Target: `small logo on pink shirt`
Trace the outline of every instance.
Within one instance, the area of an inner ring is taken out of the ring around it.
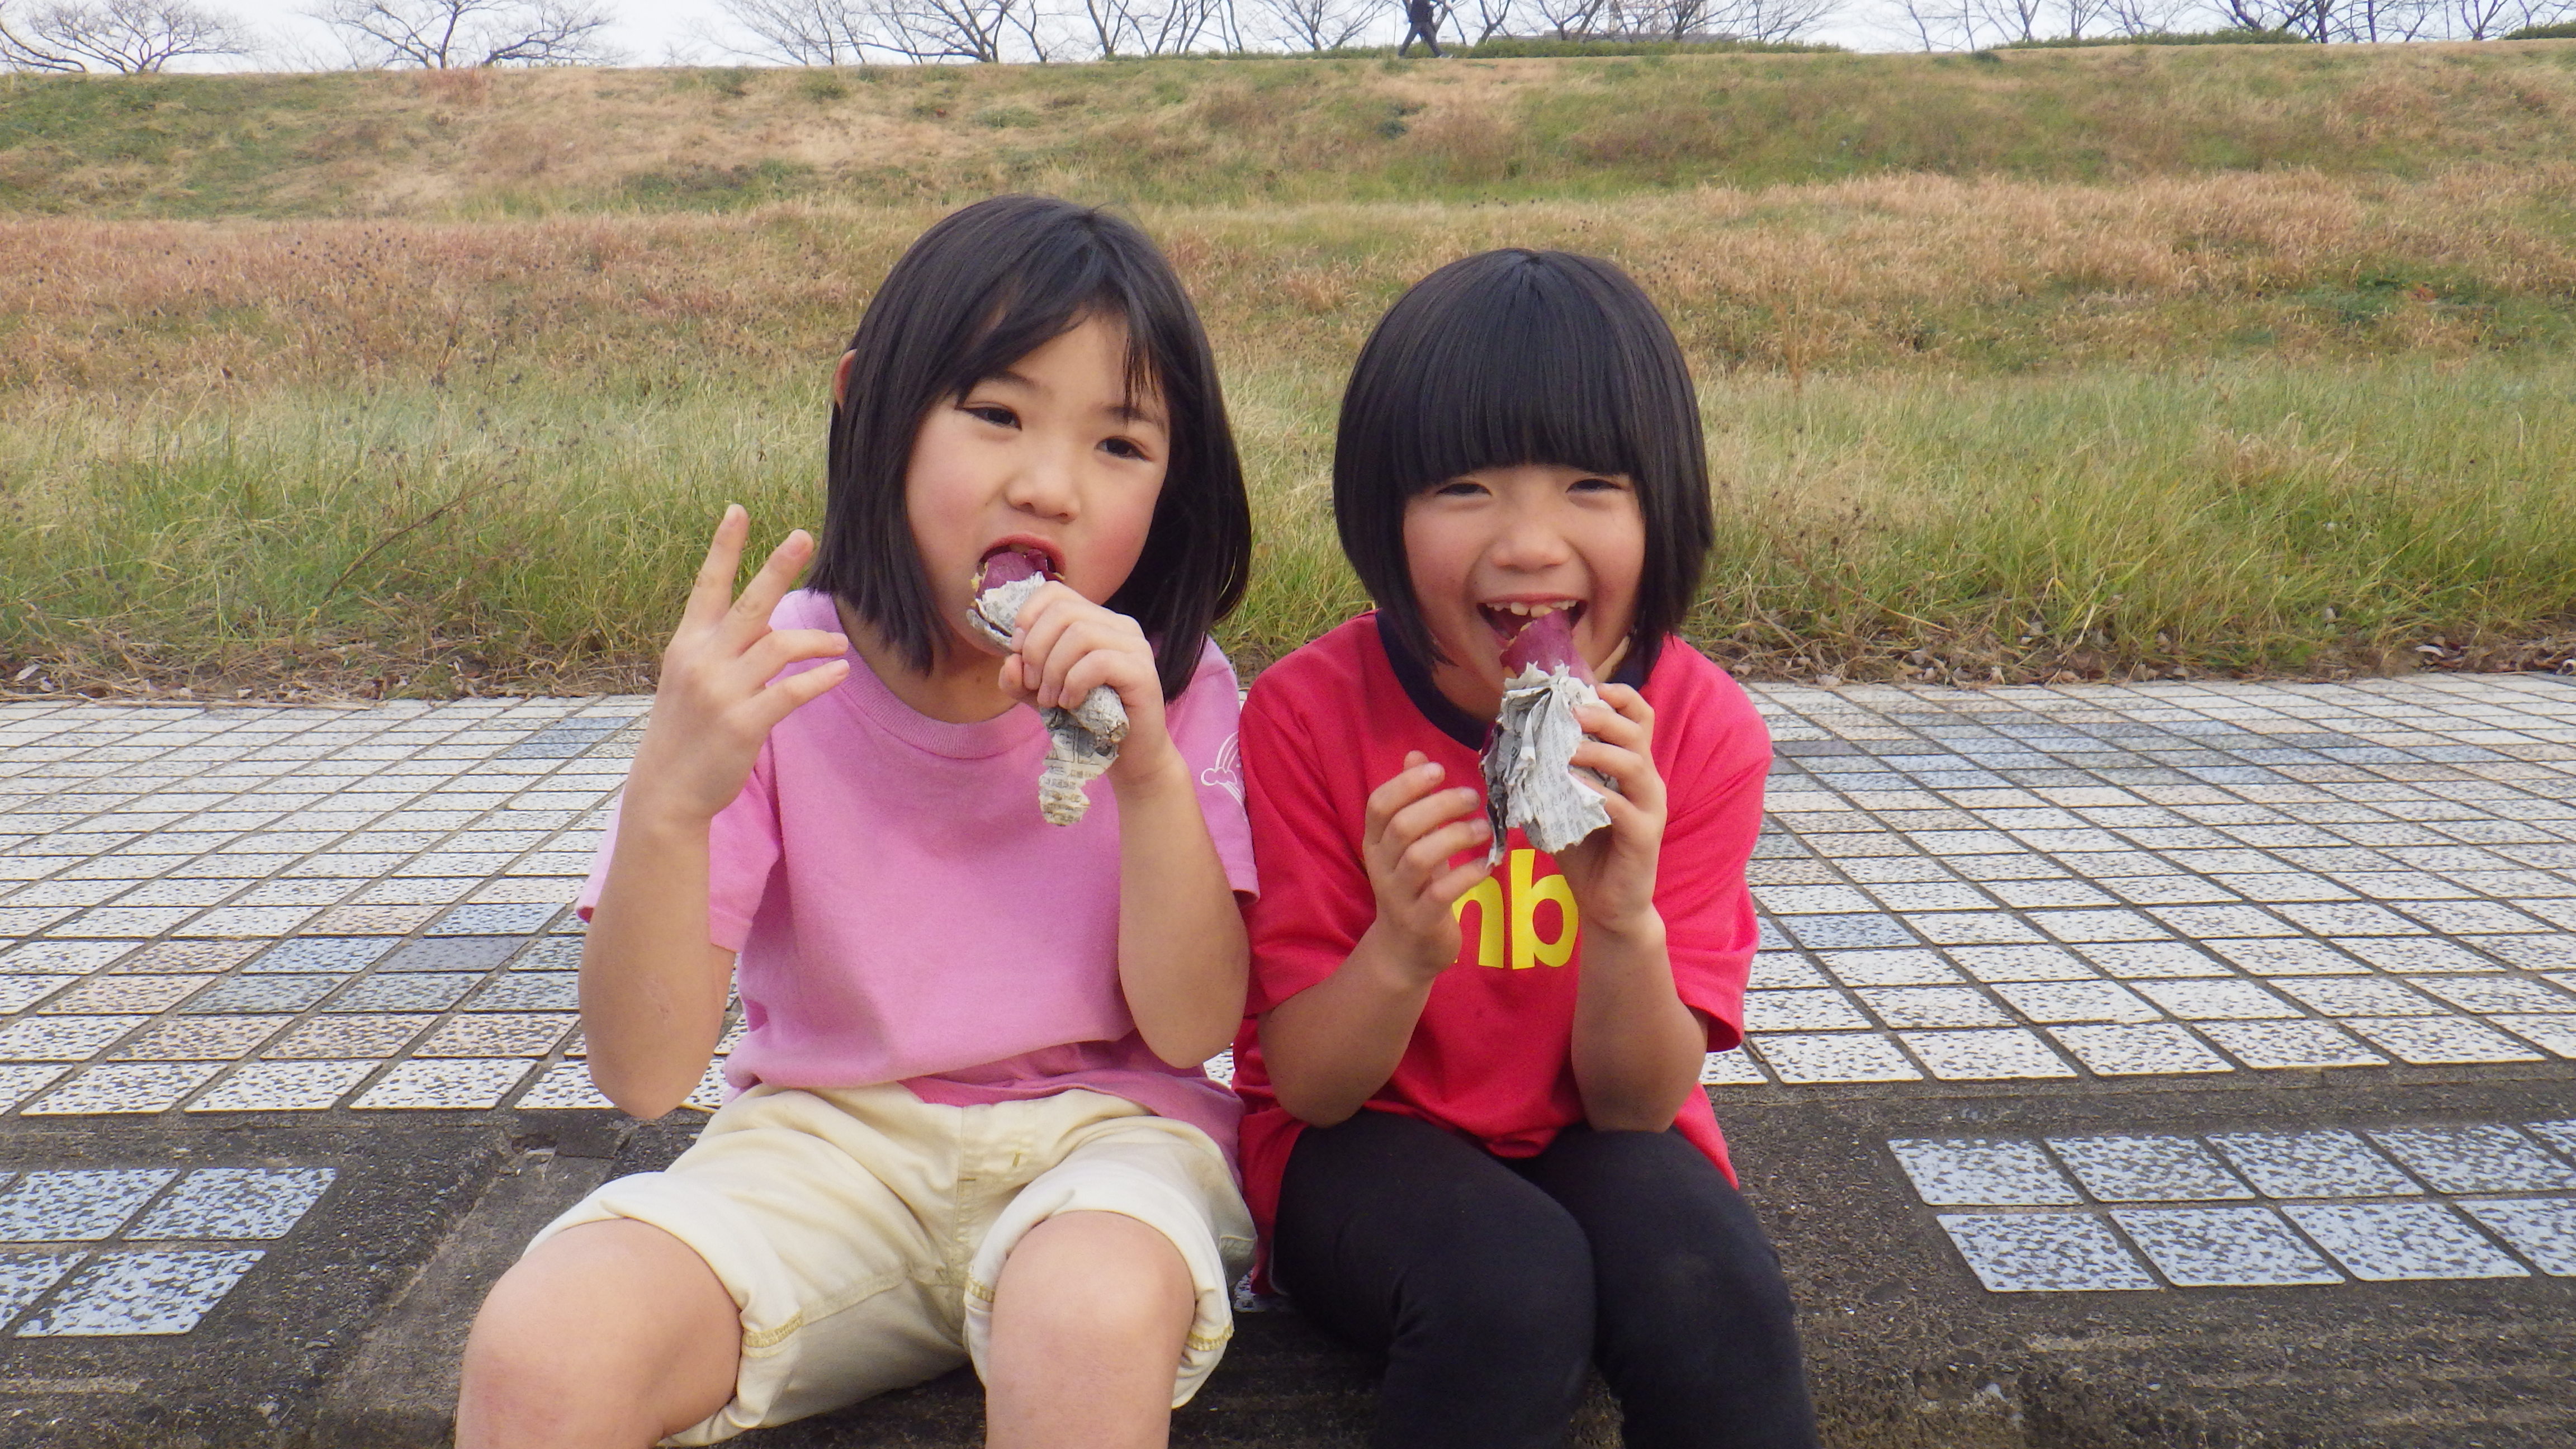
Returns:
[[[1214,763],[1199,775],[1200,784],[1223,789],[1241,805],[1244,800],[1244,790],[1241,777],[1239,755],[1239,734],[1230,734],[1220,746]]]

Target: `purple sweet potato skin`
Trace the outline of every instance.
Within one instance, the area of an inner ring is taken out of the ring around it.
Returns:
[[[1005,548],[985,559],[978,592],[986,591],[1043,573],[1036,560],[1015,548]]]
[[[1501,661],[1506,678],[1515,677],[1524,669],[1534,666],[1546,673],[1563,666],[1575,677],[1587,683],[1595,683],[1589,666],[1573,645],[1571,611],[1560,610],[1533,620],[1522,628],[1502,652]]]

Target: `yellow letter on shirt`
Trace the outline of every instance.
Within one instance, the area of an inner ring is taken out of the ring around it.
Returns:
[[[1578,912],[1571,888],[1561,873],[1533,881],[1536,850],[1518,849],[1509,854],[1509,896],[1511,904],[1511,966],[1517,970],[1540,964],[1552,967],[1564,966],[1571,957],[1577,937]],[[1560,930],[1554,941],[1540,939],[1537,926],[1537,905],[1546,900],[1554,900],[1560,908]]]
[[[1453,903],[1453,915],[1463,921],[1464,912],[1472,904],[1479,912],[1476,964],[1487,967],[1499,967],[1503,964],[1505,920],[1502,886],[1490,875]]]

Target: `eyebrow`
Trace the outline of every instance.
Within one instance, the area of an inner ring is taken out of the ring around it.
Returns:
[[[1128,401],[1106,406],[1100,411],[1121,422],[1143,423],[1167,429],[1170,423],[1161,412]],[[1006,367],[991,374],[967,388],[969,394],[976,387],[995,383],[1006,384],[1024,391],[1040,391],[1038,384],[1026,376]]]

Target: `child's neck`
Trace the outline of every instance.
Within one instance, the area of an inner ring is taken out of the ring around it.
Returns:
[[[999,686],[1000,659],[954,641],[937,653],[927,674],[912,670],[900,651],[893,648],[837,598],[833,603],[842,629],[867,667],[896,699],[924,717],[951,724],[979,723],[1002,714],[1016,703]]]

